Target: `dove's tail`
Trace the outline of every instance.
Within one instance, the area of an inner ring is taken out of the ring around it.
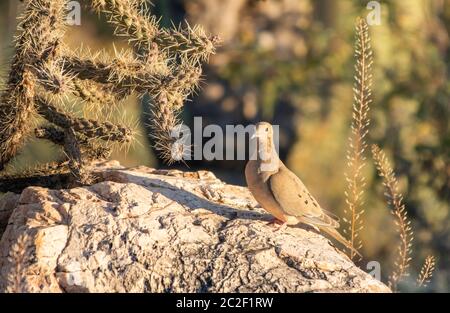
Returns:
[[[320,230],[326,233],[331,236],[347,248],[354,252],[355,253],[362,258],[362,255],[355,249],[351,243],[347,240],[338,232],[336,228],[323,226],[317,226]]]

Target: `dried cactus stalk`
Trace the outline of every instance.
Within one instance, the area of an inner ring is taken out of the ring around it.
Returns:
[[[174,159],[174,148],[175,138],[172,137],[172,132],[180,123],[178,116],[178,110],[168,101],[168,97],[164,94],[161,94],[155,98],[152,108],[153,121],[150,125],[153,131],[151,135],[155,140],[155,149],[160,153],[160,157],[169,164],[173,163]],[[183,150],[179,153],[182,155]]]
[[[185,97],[195,90],[198,85],[201,75],[202,71],[200,67],[191,65],[187,61],[181,65],[177,72],[173,75],[164,77],[158,84],[152,88],[152,92],[158,93],[158,91],[166,91],[169,93],[179,93]]]
[[[27,0],[25,4],[24,12],[18,28],[21,32],[15,41],[16,53],[12,64],[6,89],[0,98],[0,171],[4,168],[5,164],[16,154],[28,133],[28,122],[34,111],[33,96],[37,78],[32,73],[42,67],[53,55],[64,33],[63,29],[66,6],[66,1],[60,0]]]
[[[67,161],[63,162],[55,162],[42,165],[35,168],[26,170],[17,175],[0,175],[0,192],[9,192],[21,193],[23,189],[29,186],[38,186],[52,188],[65,188],[73,184],[74,178],[70,172]]]
[[[158,44],[162,49],[162,51],[172,55],[176,54],[187,57],[197,62],[202,61],[207,61],[209,56],[215,52],[215,48],[219,41],[218,36],[207,36],[202,27],[199,26],[191,27],[188,23],[184,29],[180,27],[169,29],[165,29],[159,28],[157,19],[153,16],[150,16],[148,8],[145,6],[145,2],[133,0],[124,0],[120,1],[110,0],[93,0],[93,8],[98,12],[102,11],[107,13],[109,17],[109,22],[115,26],[117,35],[126,36],[144,52],[148,51],[152,43]]]
[[[203,28],[199,26],[191,27],[188,23],[185,29],[180,27],[176,29],[163,30],[160,35],[156,38],[155,42],[159,44],[164,50],[172,54],[176,54],[182,57],[189,59],[194,63],[208,61],[210,55],[215,53],[215,48],[219,43],[220,41],[218,36],[207,36]]]
[[[116,95],[112,94],[113,86],[111,85],[102,85],[88,80],[84,81],[75,78],[74,83],[74,93],[87,105],[86,111],[92,111],[96,110],[99,112],[108,112],[111,105],[115,105],[119,101],[123,100],[123,97]]]
[[[1,100],[0,107],[0,170],[3,170],[6,163],[14,157],[21,146],[28,132],[27,121],[29,121],[35,110],[34,105],[34,89],[35,81],[33,76],[29,71],[25,71],[18,77],[11,77],[10,83]]]
[[[90,180],[90,175],[86,171],[84,165],[85,161],[82,157],[81,149],[79,144],[77,140],[75,131],[71,128],[67,128],[64,132],[64,150],[69,160],[68,164],[71,171],[73,175],[80,183],[85,184],[89,184]]]
[[[150,90],[170,72],[163,66],[155,63],[153,67],[146,66],[140,62],[127,63],[122,60],[115,59],[110,63],[93,58],[85,57],[85,58],[75,55],[65,56],[65,69],[75,74],[78,79],[85,80],[91,80],[100,84],[113,85],[115,93],[122,95],[128,95],[134,92],[145,93]]]
[[[149,16],[149,13],[144,1],[128,0],[123,0],[119,1],[113,0],[93,0],[92,3],[93,8],[99,13],[103,12],[107,14],[110,23],[116,27],[115,34],[121,36],[126,36],[135,44],[139,46],[150,47],[151,44],[158,35],[160,31],[157,19],[153,16]]]
[[[109,156],[111,152],[109,147],[96,144],[93,140],[89,140],[86,136],[78,133],[76,135],[76,139],[81,149],[82,154],[85,159],[89,161],[100,160],[106,160]],[[50,141],[57,145],[63,146],[65,142],[65,134],[63,130],[56,127],[50,125],[48,126],[42,127],[35,129],[35,136],[40,139],[45,139]]]
[[[110,157],[111,153],[111,151],[110,147],[98,144],[92,143],[87,144],[89,145],[81,145],[81,148],[83,156],[86,160],[88,164],[94,161],[102,161],[106,160]]]
[[[61,96],[67,94],[73,93],[74,85],[73,83],[74,77],[66,72],[60,60],[53,60],[43,64],[35,70],[38,83],[47,91],[52,94]]]
[[[113,124],[109,122],[101,122],[94,120],[74,117],[66,113],[62,112],[57,108],[40,98],[36,101],[39,113],[43,116],[50,122],[64,129],[72,129],[77,132],[82,134],[89,138],[94,138],[106,141],[128,142],[131,141],[132,135],[132,131],[128,128]]]
[[[64,132],[61,130],[53,126],[47,126],[45,127],[36,128],[35,130],[35,134],[36,138],[49,140],[50,141],[58,145],[63,145],[64,143]]]
[[[109,17],[109,22],[116,26],[115,34],[128,37],[133,44],[133,48],[120,52],[115,52],[114,56],[102,53],[94,55],[71,51],[62,41],[65,29],[67,0],[24,0],[25,8],[19,26],[19,34],[16,40],[16,52],[5,91],[0,98],[0,171],[14,157],[26,137],[30,136],[29,123],[33,114],[42,115],[50,124],[34,130],[38,139],[48,140],[62,147],[68,159],[63,161],[63,169],[59,173],[64,176],[69,169],[80,183],[89,183],[90,178],[85,169],[87,162],[106,158],[110,152],[110,143],[115,142],[126,148],[134,135],[131,128],[102,121],[72,116],[55,106],[50,99],[64,100],[66,95],[73,95],[90,105],[83,106],[85,110],[99,109],[98,115],[108,115],[114,102],[120,101],[133,93],[139,96],[149,93],[154,100],[153,106],[154,118],[152,122],[157,148],[169,163],[173,161],[171,131],[179,124],[176,117],[185,100],[197,87],[201,74],[200,62],[206,60],[214,51],[218,41],[216,37],[207,36],[200,26],[169,29],[160,28],[157,18],[150,15],[143,2],[135,0],[94,0],[89,3],[97,11]],[[33,172],[26,172],[31,181],[42,183]],[[18,175],[16,181],[27,182],[26,177]],[[37,175],[45,177],[45,173],[37,171]],[[54,173],[48,167],[49,174]]]
[[[173,133],[181,124],[178,118],[178,113],[183,105],[183,99],[194,90],[198,83],[201,76],[201,68],[186,64],[171,80],[163,81],[154,91],[153,103],[151,111],[153,116],[153,120],[151,124],[152,133],[151,137],[155,139],[155,148],[159,153],[160,157],[169,165],[176,161],[180,161],[182,157],[188,151],[183,151],[187,147],[174,145],[177,139],[173,137]]]

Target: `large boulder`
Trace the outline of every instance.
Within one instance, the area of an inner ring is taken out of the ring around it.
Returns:
[[[91,186],[60,190],[54,190],[37,187],[28,187],[20,195],[8,194],[0,200],[0,212],[12,212],[0,243],[0,291],[25,292],[312,292],[390,292],[386,286],[354,265],[350,259],[321,235],[310,229],[292,227],[279,231],[269,224],[270,217],[257,204],[246,188],[225,184],[209,172],[189,172],[159,170],[143,167],[126,169],[114,162],[92,168],[101,181]]]

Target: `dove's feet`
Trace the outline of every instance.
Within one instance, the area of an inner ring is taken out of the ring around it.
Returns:
[[[274,232],[278,232],[283,230],[286,229],[287,225],[287,223],[275,218],[274,219],[267,223],[267,225],[270,225],[274,227]]]

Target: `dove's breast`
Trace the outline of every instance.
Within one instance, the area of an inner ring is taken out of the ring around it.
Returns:
[[[258,161],[250,160],[247,164],[245,170],[245,174],[248,187],[250,191],[259,204],[268,212],[281,221],[286,222],[287,218],[269,188],[268,181],[264,181],[264,177],[258,171]]]

